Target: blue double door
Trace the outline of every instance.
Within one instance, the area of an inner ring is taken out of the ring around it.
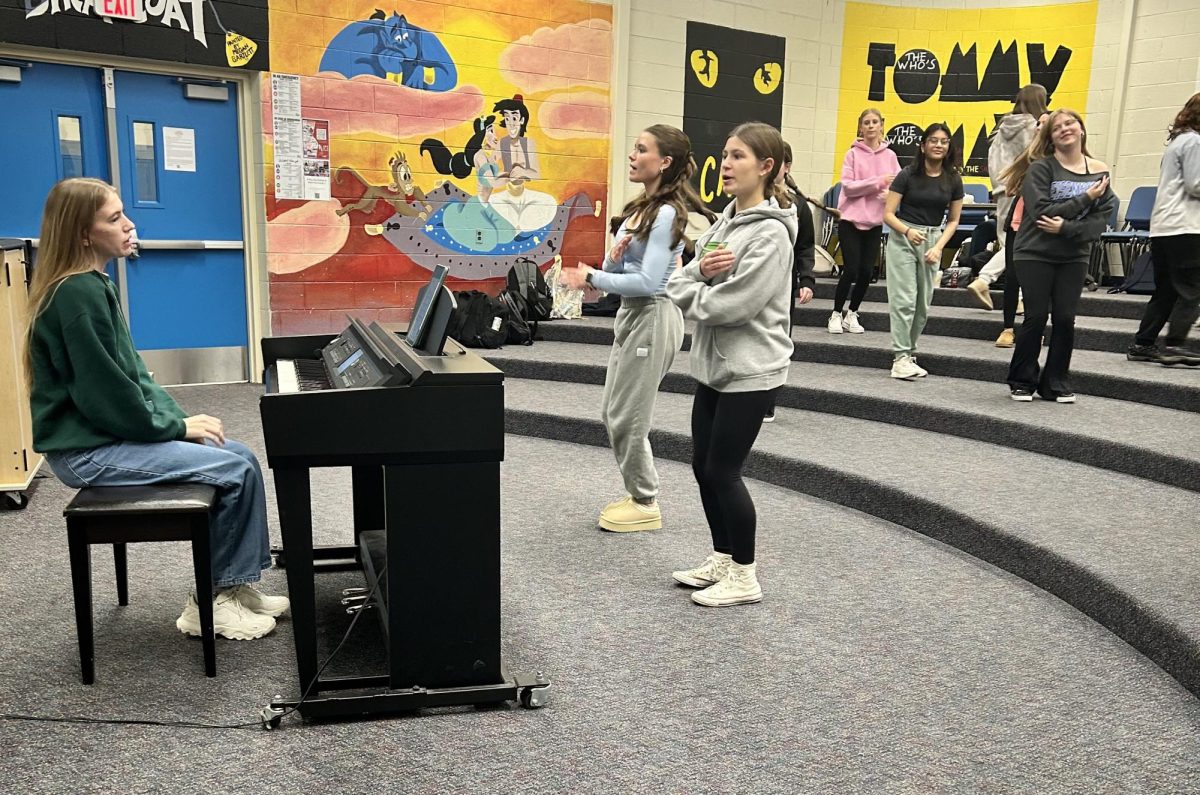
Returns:
[[[39,238],[43,201],[55,181],[84,175],[118,183],[127,214],[137,227],[141,256],[111,263],[109,269],[119,288],[135,344],[162,384],[245,380],[247,373],[247,323],[246,260],[243,245],[243,204],[238,138],[236,83],[201,83],[171,76],[27,61],[19,67],[19,80],[0,81],[0,169],[9,193],[0,214],[0,237]]]

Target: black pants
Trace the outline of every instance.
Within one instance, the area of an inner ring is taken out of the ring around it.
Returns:
[[[1003,295],[1003,328],[1008,329],[1015,328],[1016,311],[1020,297],[1020,281],[1013,263],[1013,246],[1015,241],[1016,233],[1010,229],[1006,231],[1004,244],[1005,268],[1005,283]]]
[[[869,286],[874,268],[878,262],[882,231],[882,227],[878,226],[865,230],[860,229],[849,221],[838,221],[838,238],[843,260],[843,269],[836,288],[834,306],[835,311],[842,312],[848,295],[850,299],[850,311],[857,311],[863,300]]]
[[[1170,324],[1165,342],[1167,346],[1175,347],[1184,345],[1189,330],[1200,316],[1200,234],[1186,234],[1150,238],[1155,280],[1155,291],[1146,308],[1136,338],[1138,345],[1153,345],[1168,319]]]
[[[714,551],[732,555],[734,561],[742,565],[754,563],[756,524],[756,510],[742,478],[742,470],[761,427],[764,414],[773,403],[778,389],[751,392],[723,393],[698,383],[693,406],[691,420],[694,448],[692,464],[712,538]]]
[[[1069,262],[1019,261],[1014,262],[1024,293],[1025,313],[1023,322],[1016,334],[1016,340],[1007,380],[1010,386],[1035,390],[1045,398],[1052,398],[1057,394],[1072,392],[1069,381],[1069,370],[1073,347],[1075,319],[1087,265],[1087,261]],[[1039,372],[1039,357],[1042,339],[1048,318],[1053,320],[1045,369]]]

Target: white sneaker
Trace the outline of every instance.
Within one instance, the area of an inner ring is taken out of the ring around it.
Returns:
[[[692,594],[693,601],[704,606],[719,607],[761,602],[763,597],[762,591],[756,577],[756,564],[741,565],[730,561],[726,576],[718,582],[702,590]]]
[[[230,589],[219,593],[213,604],[215,634],[234,640],[246,640],[259,638],[271,632],[277,625],[273,617],[255,613],[240,603],[235,593]],[[176,622],[177,628],[185,634],[199,637],[201,633],[199,610],[195,595],[191,593],[182,613]]]
[[[910,380],[919,377],[923,374],[927,374],[922,369],[917,366],[910,355],[906,354],[902,354],[894,360],[890,375],[893,378],[906,380]]]
[[[859,334],[864,333],[865,329],[860,323],[858,319],[858,312],[850,310],[844,315],[840,323],[841,327],[845,332]]]
[[[698,588],[705,588],[722,580],[726,575],[732,559],[731,555],[713,551],[701,565],[692,569],[672,572],[673,577],[678,583]]]
[[[839,334],[843,333],[842,314],[834,310],[831,314],[827,322],[827,332],[834,334]]]
[[[229,589],[243,606],[257,614],[278,617],[287,611],[290,607],[290,602],[287,597],[267,594],[261,591],[253,583],[246,583]]]
[[[925,377],[928,375],[928,371],[919,365],[917,361],[917,357],[915,355],[911,355],[910,358],[912,364],[917,371],[917,377]]]

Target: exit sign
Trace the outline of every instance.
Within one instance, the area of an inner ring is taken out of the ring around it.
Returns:
[[[143,10],[143,0],[98,0],[96,7],[97,12],[100,16],[138,21],[145,18]]]

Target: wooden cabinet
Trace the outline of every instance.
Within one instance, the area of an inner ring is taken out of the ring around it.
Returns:
[[[3,255],[3,268],[0,274],[0,489],[8,507],[23,507],[26,500],[24,493],[41,465],[43,458],[32,450],[32,433],[28,393],[24,375],[23,356],[28,294],[27,285],[32,259],[32,247],[24,240],[2,239],[0,245]]]

